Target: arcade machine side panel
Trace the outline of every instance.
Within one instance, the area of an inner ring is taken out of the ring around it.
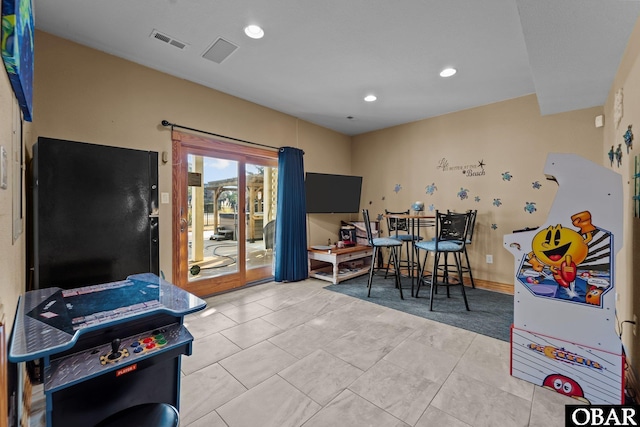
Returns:
[[[40,137],[34,146],[33,175],[33,235],[34,289],[56,286],[65,289],[120,280],[132,274],[148,272],[159,274],[157,153],[153,152]]]
[[[512,335],[511,375],[577,400],[575,405],[592,404],[621,404],[624,400],[624,371],[625,359],[623,355],[609,353],[556,338],[538,334],[513,327]]]

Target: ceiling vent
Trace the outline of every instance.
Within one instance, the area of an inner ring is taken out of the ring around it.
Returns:
[[[239,47],[230,42],[222,38],[218,38],[213,44],[202,56],[204,58],[217,63],[220,64]]]
[[[173,38],[154,29],[150,36],[150,37],[171,45],[182,50],[186,49],[188,46],[187,44]]]

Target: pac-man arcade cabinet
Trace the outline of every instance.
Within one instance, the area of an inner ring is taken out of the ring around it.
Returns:
[[[621,176],[613,171],[573,154],[552,154],[548,156],[544,170],[548,179],[556,181],[559,187],[546,222],[535,230],[504,235],[504,246],[515,256],[514,287],[514,321],[511,334],[511,375],[576,399],[576,404],[622,404],[624,399],[624,357],[622,345],[615,326],[615,256],[622,246],[623,201]]]

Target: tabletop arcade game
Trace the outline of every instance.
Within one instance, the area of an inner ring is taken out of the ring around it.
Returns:
[[[92,426],[111,415],[132,406],[148,403],[167,403],[179,409],[181,355],[191,355],[193,337],[183,324],[183,316],[204,309],[206,302],[150,273],[129,276],[126,280],[72,289],[46,288],[28,292],[19,299],[10,345],[9,360],[16,363],[42,359],[47,427],[81,427]]]

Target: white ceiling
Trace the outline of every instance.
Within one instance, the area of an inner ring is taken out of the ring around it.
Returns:
[[[639,0],[267,0],[34,0],[35,25],[38,29],[349,135],[357,134],[535,93],[543,115],[603,105],[629,38],[640,12]],[[219,64],[201,57],[220,36],[239,47]],[[243,35],[244,26],[257,23],[265,29],[265,38],[256,41]],[[150,36],[155,30],[188,45],[184,51]],[[448,65],[458,69],[456,76],[443,80],[438,73]],[[375,94],[379,99],[371,104],[362,101],[366,94]]]

